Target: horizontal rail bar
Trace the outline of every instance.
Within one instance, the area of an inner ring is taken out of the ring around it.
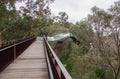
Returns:
[[[59,59],[56,55],[52,48],[51,47],[48,42],[45,38],[44,36],[44,41],[46,46],[47,52],[50,62],[51,65],[54,78],[55,79],[72,79],[72,78],[63,65]]]

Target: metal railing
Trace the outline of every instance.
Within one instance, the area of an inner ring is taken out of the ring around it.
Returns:
[[[65,68],[59,59],[56,55],[55,53],[49,44],[45,37],[44,38],[44,45],[46,46],[44,46],[46,50],[46,52],[48,56],[50,64],[50,65],[52,72],[51,72],[53,75],[54,79],[72,79],[70,75]],[[50,76],[50,72],[49,75]],[[51,79],[52,78],[50,78],[50,79]]]
[[[20,40],[15,40],[6,45],[5,43],[4,46],[3,45],[0,49],[0,72],[1,72],[13,61],[28,47],[32,42],[35,42],[33,41],[37,38],[35,37],[30,37],[32,38],[28,38]]]

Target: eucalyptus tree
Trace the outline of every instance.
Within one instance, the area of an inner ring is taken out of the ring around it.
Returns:
[[[0,0],[0,31],[4,30],[2,29],[5,28],[6,23],[4,22],[8,21],[6,22],[11,21],[11,19],[16,17],[17,13],[16,9],[15,4],[17,1],[21,2],[22,0]]]
[[[29,34],[38,35],[41,33],[41,29],[44,27],[49,25],[52,21],[51,16],[51,12],[49,6],[49,4],[53,2],[55,0],[27,0],[26,5],[26,7],[23,7],[21,8],[22,12],[21,11],[22,15],[33,17],[30,19],[32,19],[31,23],[32,24],[27,27],[31,27],[30,28],[28,32]]]
[[[2,34],[5,33],[5,32],[8,28],[9,30],[12,25],[15,19],[17,19],[18,15],[15,7],[15,4],[18,0],[2,0],[0,2],[0,40],[2,40]],[[20,1],[18,2],[22,1],[23,0],[19,0]],[[3,38],[4,38],[4,37],[3,36]]]
[[[66,12],[59,12],[58,15],[58,20],[59,24],[63,25],[61,26],[66,26],[68,18],[68,16]]]
[[[116,58],[117,58],[116,62],[117,62],[115,74],[115,79],[119,79],[120,77],[120,1],[116,1],[118,2],[115,2],[113,6],[111,6],[110,10],[109,8],[110,13],[112,16],[113,17],[111,21],[111,28],[112,34],[111,35],[115,44],[115,48],[114,48],[116,51]]]
[[[1,38],[1,33],[2,33],[4,37],[3,38],[4,42],[6,40],[16,39],[17,38],[22,38],[27,37],[33,35],[37,35],[41,32],[38,32],[41,30],[42,26],[46,26],[47,23],[50,17],[50,13],[49,4],[53,2],[55,0],[1,0],[0,3],[0,40]],[[25,7],[21,7],[19,11],[17,11],[15,5],[16,3],[20,3],[21,2],[27,3],[25,5]]]
[[[88,21],[86,20],[79,22],[74,25],[70,27],[70,32],[74,34],[74,36],[75,34],[77,38],[80,42],[80,44],[79,45],[81,50],[80,53],[84,54],[88,53],[88,52],[90,48],[90,44],[92,40],[93,35],[93,31],[89,24],[88,25]]]
[[[96,52],[100,52],[100,55],[104,58],[107,63],[106,65],[113,71],[114,79],[119,79],[120,75],[120,29],[119,25],[120,21],[119,20],[120,16],[119,18],[120,12],[120,3],[119,1],[115,3],[114,6],[111,7],[108,12],[104,11],[105,10],[100,9],[97,7],[96,6],[92,8],[92,10],[93,14],[88,16],[89,22],[90,22],[93,29],[95,33],[95,38],[93,44],[95,49],[96,48],[99,50]]]

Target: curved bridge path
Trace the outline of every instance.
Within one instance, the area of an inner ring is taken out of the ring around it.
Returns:
[[[62,33],[52,36],[48,36],[47,39],[49,41],[57,41],[67,38],[71,38],[75,41],[77,41],[77,40],[76,36],[71,33]],[[43,37],[38,37],[39,40],[43,40]]]
[[[71,33],[61,33],[53,36],[49,36],[47,37],[47,41],[49,41],[56,42],[55,47],[53,49],[56,54],[57,54],[61,51],[64,44],[64,40],[67,38],[71,38],[72,39],[74,43],[79,44],[80,42],[77,38],[76,36]],[[44,40],[43,37],[38,37],[39,40],[43,41]]]
[[[43,46],[43,42],[42,41],[38,41],[38,40],[34,42],[22,53],[22,54],[7,67],[4,71],[0,73],[0,79],[49,79],[47,66],[46,61],[46,59]]]

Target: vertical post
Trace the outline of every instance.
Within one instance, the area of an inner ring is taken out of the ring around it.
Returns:
[[[15,46],[16,42],[15,40],[13,41],[14,49],[13,47],[14,51],[14,61],[16,58],[16,44]]]
[[[0,47],[2,47],[2,33],[0,31]]]
[[[63,74],[61,70],[61,79],[65,79],[64,75]]]

